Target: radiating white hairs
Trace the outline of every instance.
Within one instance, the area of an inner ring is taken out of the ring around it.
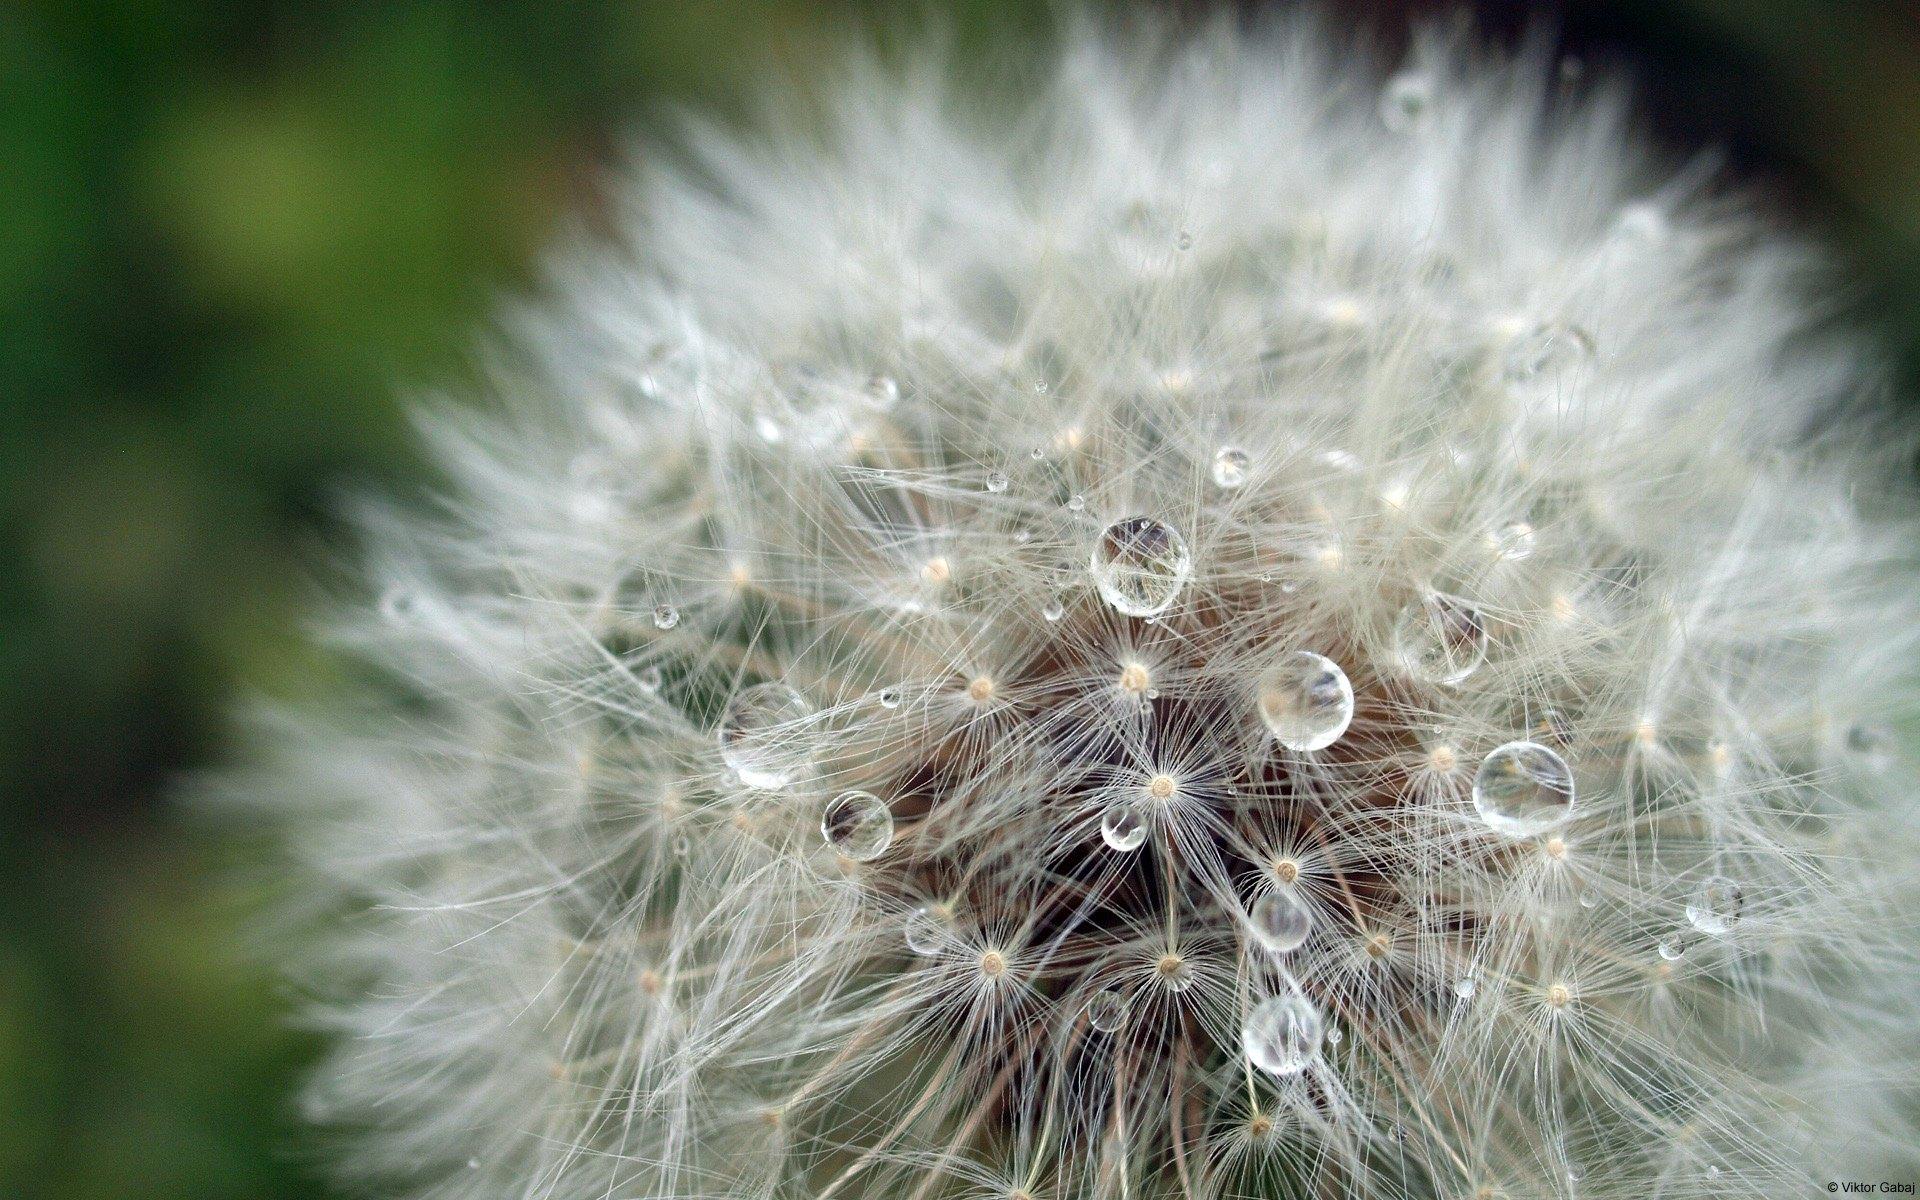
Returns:
[[[896,68],[850,52],[807,105],[772,102],[754,136],[703,129],[626,185],[623,236],[572,251],[500,360],[489,411],[435,410],[423,424],[450,482],[443,512],[367,518],[377,596],[332,627],[364,688],[329,712],[277,716],[233,789],[288,813],[315,937],[288,952],[338,1041],[310,1096],[316,1115],[350,1129],[342,1165],[385,1195],[603,1200],[622,1197],[1806,1197],[1830,1178],[1913,1169],[1917,827],[1894,721],[1913,709],[1917,616],[1904,430],[1872,422],[1876,367],[1855,344],[1813,331],[1818,261],[1635,147],[1617,94],[1564,95],[1541,53],[1511,61],[1430,39],[1385,83],[1320,27],[1216,24],[1182,35],[1065,28],[1050,67],[982,102],[931,55]]]

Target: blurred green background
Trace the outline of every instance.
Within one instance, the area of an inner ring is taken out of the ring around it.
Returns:
[[[633,122],[676,100],[726,107],[767,61],[806,62],[846,23],[870,20],[887,5],[776,0],[601,3],[248,3],[237,0],[121,0],[0,4],[0,784],[9,817],[0,838],[0,1196],[220,1200],[331,1195],[288,1099],[315,1046],[285,1025],[284,999],[236,948],[251,898],[238,882],[248,835],[171,800],[169,779],[222,756],[226,711],[245,690],[292,694],[326,686],[298,633],[303,581],[340,536],[334,499],[355,486],[404,490],[419,472],[401,407],[407,392],[461,379],[495,296],[530,282],[538,253],[567,219],[587,216]],[[1852,310],[1887,336],[1913,382],[1920,365],[1920,6],[1803,0],[1667,0],[1663,3],[1561,4],[1548,14],[1570,55],[1635,75],[1655,134],[1676,150],[1713,143],[1837,249],[1853,278]],[[954,17],[964,48],[1023,43],[1042,21],[1038,2],[963,4]],[[1391,44],[1406,15],[1443,9],[1427,2],[1337,6]],[[1542,6],[1479,3],[1479,19],[1500,38],[1517,36]]]

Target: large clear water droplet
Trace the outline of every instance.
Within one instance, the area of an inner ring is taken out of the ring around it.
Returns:
[[[1532,741],[1515,741],[1499,746],[1485,757],[1474,775],[1472,802],[1484,821],[1496,831],[1512,837],[1531,837],[1560,825],[1571,813],[1576,792],[1571,770],[1563,758],[1553,750]]]
[[[1306,650],[1289,652],[1261,673],[1256,686],[1256,705],[1264,722],[1280,744],[1296,751],[1317,751],[1331,744],[1345,734],[1355,712],[1352,686],[1345,672],[1329,658]]]
[[[1323,1020],[1313,1004],[1302,996],[1291,994],[1265,998],[1248,1014],[1242,1030],[1242,1047],[1247,1058],[1255,1066],[1277,1076],[1288,1077],[1301,1073],[1319,1057],[1323,1038]]]
[[[1185,539],[1168,524],[1146,516],[1132,516],[1113,522],[1101,533],[1091,555],[1090,572],[1103,599],[1118,612],[1133,617],[1152,617],[1164,612],[1173,603],[1192,575],[1192,559]]]
[[[653,623],[656,628],[662,630],[670,630],[679,624],[680,616],[678,611],[673,605],[662,604],[655,607],[652,616]]]
[[[989,473],[986,479],[986,487],[989,492],[1000,493],[1007,491],[1010,485],[1010,480],[1006,474],[997,471]]]
[[[1215,454],[1211,468],[1211,478],[1218,487],[1228,490],[1238,489],[1245,484],[1251,459],[1250,455],[1246,450],[1232,446],[1223,446]]]
[[[1485,617],[1476,607],[1462,600],[1438,594],[1431,594],[1404,607],[1397,619],[1393,636],[1396,655],[1405,671],[1426,683],[1450,686],[1466,680],[1485,660],[1489,639]]]
[[[934,905],[921,905],[910,913],[904,926],[904,938],[909,950],[916,955],[927,956],[936,955],[951,935],[951,926],[942,909]]]
[[[768,789],[782,787],[794,778],[807,758],[802,748],[807,736],[797,726],[812,715],[813,709],[799,693],[782,683],[768,682],[742,689],[728,702],[719,725],[718,736],[722,758],[747,786]]]
[[[1311,911],[1292,890],[1275,890],[1262,895],[1254,904],[1249,913],[1249,929],[1257,943],[1269,952],[1278,955],[1289,954],[1305,942],[1311,930],[1313,922]]]
[[[1688,922],[1703,934],[1717,936],[1726,934],[1739,922],[1744,906],[1744,889],[1735,881],[1723,875],[1713,875],[1701,881],[1694,889],[1685,907],[1685,915]]]
[[[837,853],[855,861],[865,862],[876,858],[886,850],[893,838],[894,824],[888,805],[874,794],[863,790],[848,790],[838,795],[826,806],[821,819],[822,837]]]
[[[1120,1029],[1126,1022],[1128,1013],[1125,999],[1117,989],[1107,988],[1096,993],[1087,1004],[1088,1022],[1094,1030],[1104,1033],[1111,1033]]]
[[[1496,556],[1504,561],[1517,561],[1532,556],[1537,540],[1537,531],[1532,523],[1522,520],[1517,520],[1503,524],[1488,535],[1488,541]]]
[[[1147,834],[1147,822],[1138,804],[1127,802],[1110,804],[1101,817],[1101,834],[1104,842],[1112,849],[1122,852],[1131,852],[1138,849],[1145,841]]]

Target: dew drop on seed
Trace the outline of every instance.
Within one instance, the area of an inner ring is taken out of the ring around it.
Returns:
[[[1432,108],[1434,97],[1434,85],[1430,77],[1421,72],[1403,72],[1392,77],[1385,86],[1379,104],[1379,116],[1384,126],[1392,132],[1402,132],[1416,128],[1425,122]]]
[[[679,624],[680,616],[678,609],[671,605],[663,604],[655,607],[652,616],[653,623],[656,628],[662,630],[670,630]]]
[[[1085,500],[1083,496],[1079,494],[1073,494],[1066,503],[1066,508],[1071,511],[1076,512],[1084,511],[1085,505]]]
[[[1685,944],[1679,939],[1670,937],[1659,942],[1657,946],[1657,952],[1660,958],[1665,961],[1675,961],[1682,957],[1685,951]]]
[[[1336,1025],[1325,1029],[1324,1039],[1327,1045],[1339,1045],[1344,1039],[1343,1031]]]
[[[1046,457],[1046,453],[1044,448],[1035,446],[1030,452],[1029,456],[1032,461],[1039,462],[1044,461]]]
[[[1109,524],[1099,537],[1090,558],[1090,572],[1103,599],[1118,612],[1133,617],[1159,616],[1172,604],[1191,577],[1192,561],[1185,539],[1168,524],[1146,516],[1130,516]]]
[[[889,408],[899,399],[900,391],[897,381],[888,375],[876,374],[869,379],[866,388],[869,398],[882,410]]]
[[[929,956],[936,954],[949,934],[949,926],[933,905],[921,905],[908,915],[904,929],[904,939],[909,950],[916,955]]]
[[[1585,890],[1578,895],[1577,900],[1580,907],[1587,909],[1591,909],[1597,906],[1598,898],[1591,890]]]
[[[1256,684],[1257,709],[1268,728],[1282,745],[1294,751],[1317,751],[1331,744],[1345,734],[1355,712],[1352,686],[1345,672],[1328,657],[1308,651],[1295,651],[1287,654],[1263,671]]]
[[[1502,363],[1503,376],[1510,382],[1521,383],[1537,380],[1583,365],[1593,357],[1594,345],[1590,335],[1576,327],[1554,323],[1543,323],[1517,337],[1507,348]]]
[[[1312,913],[1292,890],[1275,890],[1262,895],[1253,905],[1249,914],[1249,928],[1256,941],[1270,953],[1278,955],[1289,954],[1305,942],[1312,928]]]
[[[1323,1040],[1323,1027],[1321,1015],[1307,999],[1297,995],[1267,997],[1252,1009],[1242,1027],[1242,1045],[1245,1055],[1253,1065],[1274,1075],[1284,1077],[1300,1074],[1318,1058]]]
[[[1101,816],[1101,837],[1110,849],[1122,852],[1136,851],[1145,841],[1147,834],[1147,823],[1137,804],[1122,802],[1110,805]]]
[[[1515,838],[1533,836],[1560,825],[1572,812],[1576,788],[1569,766],[1557,752],[1532,741],[1515,741],[1499,746],[1484,758],[1475,774],[1472,790],[1473,805],[1490,828]]]
[[[1461,1001],[1471,1000],[1477,992],[1477,982],[1472,976],[1466,976],[1456,981],[1453,987],[1453,992],[1457,999]]]
[[[786,785],[797,774],[801,759],[794,745],[794,725],[812,715],[811,705],[797,692],[783,683],[769,682],[742,689],[728,703],[722,717],[718,733],[722,758],[748,787],[775,789]]]
[[[1007,491],[1009,484],[1009,478],[1002,472],[992,472],[986,478],[986,487],[989,492],[1000,493]]]
[[[876,858],[885,851],[892,841],[894,829],[893,819],[886,803],[872,793],[861,790],[850,790],[841,793],[828,804],[821,819],[821,831],[824,839],[838,853],[854,861],[865,862]]]
[[[1117,990],[1109,988],[1097,992],[1087,1004],[1087,1012],[1089,1023],[1094,1030],[1104,1033],[1116,1032],[1125,1024],[1127,1017],[1127,1008],[1125,1000]]]
[[[880,691],[878,695],[878,702],[883,709],[892,710],[899,708],[902,702],[902,691],[897,687],[888,687]]]
[[[1489,641],[1486,621],[1480,610],[1464,601],[1439,594],[1431,594],[1402,608],[1393,631],[1395,654],[1404,670],[1425,683],[1447,686],[1456,685],[1471,676],[1485,660]]]
[[[1049,389],[1048,382],[1043,379],[1034,381],[1033,387],[1034,393],[1043,395],[1047,393]]]
[[[1684,909],[1686,919],[1695,929],[1708,936],[1719,936],[1728,933],[1740,920],[1744,904],[1744,890],[1737,882],[1723,875],[1713,875],[1701,881],[1694,890]]]
[[[1512,521],[1501,526],[1488,536],[1497,557],[1505,561],[1517,561],[1530,557],[1534,551],[1537,538],[1535,527],[1527,521]]]
[[[663,684],[663,675],[661,669],[657,666],[649,666],[642,669],[637,676],[637,680],[642,690],[649,694],[656,694]]]
[[[1229,490],[1238,489],[1246,482],[1251,457],[1246,450],[1232,446],[1223,446],[1215,454],[1211,468],[1211,478],[1218,487]]]
[[[1042,617],[1049,622],[1057,622],[1065,616],[1065,606],[1060,597],[1054,596],[1047,601],[1042,610]]]

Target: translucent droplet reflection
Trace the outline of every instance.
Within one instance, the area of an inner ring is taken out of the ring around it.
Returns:
[[[1300,1074],[1319,1057],[1323,1038],[1322,1018],[1316,1008],[1303,996],[1291,994],[1264,998],[1249,1014],[1242,1029],[1242,1047],[1247,1058],[1255,1066],[1277,1076],[1286,1077]]]
[[[1270,953],[1281,955],[1288,954],[1303,944],[1311,931],[1313,921],[1311,911],[1291,889],[1270,891],[1256,900],[1249,913],[1249,929],[1256,942]]]
[[[1238,489],[1246,482],[1250,458],[1248,451],[1232,446],[1224,446],[1218,450],[1214,457],[1211,469],[1211,478],[1218,487],[1228,490]]]
[[[1559,753],[1532,741],[1513,741],[1496,748],[1486,756],[1475,773],[1471,796],[1476,809],[1490,828],[1514,838],[1540,834],[1564,822],[1573,810],[1575,786],[1570,768]]]
[[[668,630],[674,628],[679,622],[680,616],[676,608],[671,605],[663,604],[658,606],[653,610],[652,619],[654,626],[661,630]]]
[[[1150,517],[1131,516],[1111,523],[1101,534],[1091,555],[1090,572],[1102,597],[1115,610],[1131,617],[1151,617],[1166,611],[1192,576],[1192,561],[1185,539],[1169,525]]]
[[[1308,651],[1290,652],[1263,671],[1256,684],[1256,703],[1260,716],[1275,738],[1284,746],[1295,751],[1317,751],[1335,742],[1346,732],[1354,713],[1353,689],[1344,671],[1328,657]]]
[[[1723,875],[1715,874],[1701,881],[1692,892],[1684,910],[1687,921],[1702,934],[1718,936],[1728,933],[1740,920],[1744,906],[1744,890],[1737,882]]]
[[[888,805],[872,793],[860,790],[848,790],[835,797],[824,810],[821,821],[822,837],[837,853],[855,861],[870,861],[884,852],[893,840],[894,824]]]
[[[795,777],[804,761],[804,733],[795,726],[813,714],[811,706],[790,686],[770,681],[740,690],[727,705],[717,732],[722,758],[747,786],[769,789],[783,787]]]
[[[1147,834],[1147,825],[1144,815],[1137,804],[1130,802],[1121,802],[1110,805],[1101,816],[1101,836],[1106,845],[1115,851],[1130,852],[1138,849],[1145,841]]]
[[[1485,618],[1476,607],[1456,598],[1437,594],[1431,594],[1404,607],[1397,620],[1394,631],[1395,653],[1405,671],[1426,683],[1447,686],[1457,685],[1472,675],[1485,660],[1489,638]]]
[[[1104,1033],[1116,1032],[1125,1024],[1127,1017],[1127,1007],[1124,997],[1116,989],[1108,988],[1098,992],[1091,998],[1086,1009],[1090,1026],[1095,1030]]]

